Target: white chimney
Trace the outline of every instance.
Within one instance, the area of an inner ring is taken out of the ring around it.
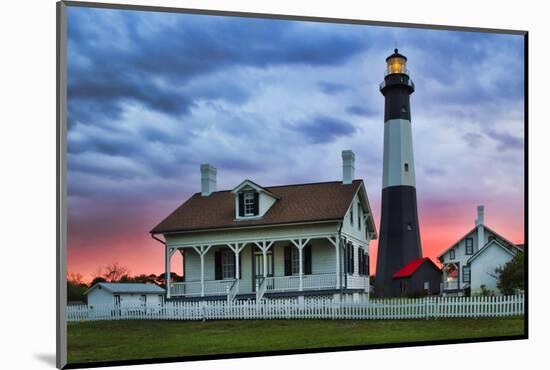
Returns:
[[[202,196],[209,196],[211,193],[216,191],[216,181],[217,169],[213,166],[209,164],[203,164],[200,166],[201,174],[201,192]]]
[[[355,156],[352,150],[348,150],[342,151],[343,169],[343,184],[351,184],[355,177]]]
[[[484,207],[483,205],[479,205],[478,207],[477,205],[477,218],[475,222],[475,224],[477,227],[477,250],[479,250],[483,247],[485,243],[484,226]]]

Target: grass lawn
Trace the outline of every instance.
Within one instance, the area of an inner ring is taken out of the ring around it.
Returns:
[[[524,335],[524,317],[515,318],[481,319],[413,320],[266,320],[249,321],[245,320],[193,322],[189,321],[105,321],[68,324],[68,363],[143,359],[263,351],[395,343],[517,335]]]

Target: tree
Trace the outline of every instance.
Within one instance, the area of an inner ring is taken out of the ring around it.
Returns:
[[[515,294],[517,290],[524,290],[525,286],[524,265],[524,253],[518,252],[511,261],[510,261],[503,266],[497,268],[495,271],[497,275],[497,287],[503,294],[508,295]]]
[[[92,281],[91,280],[90,287],[95,285],[95,284],[103,282],[107,282],[108,281],[104,278],[100,276],[95,277]]]
[[[83,275],[79,273],[70,272],[72,273],[67,273],[67,301],[85,301],[84,292],[89,288],[83,281]]]
[[[74,284],[79,285],[85,284],[83,280],[83,276],[81,273],[67,272],[67,280]]]
[[[96,276],[104,278],[107,282],[118,282],[124,275],[129,276],[129,269],[121,265],[117,262],[112,263],[107,265],[103,267],[99,267],[96,272]]]

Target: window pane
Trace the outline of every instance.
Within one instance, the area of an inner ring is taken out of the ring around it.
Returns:
[[[249,216],[254,215],[254,193],[252,192],[248,192],[244,193],[244,210],[245,216]]]
[[[224,251],[222,254],[222,278],[225,279],[230,279],[234,278],[235,274],[235,264],[234,255],[232,251]]]
[[[297,249],[297,248],[292,247],[291,250],[292,270],[292,274],[299,274],[299,252]]]
[[[361,227],[361,206],[358,202],[357,207],[357,215],[358,221],[357,219],[358,224],[358,228],[360,231]]]

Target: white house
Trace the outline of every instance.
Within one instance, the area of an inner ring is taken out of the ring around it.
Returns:
[[[162,306],[164,299],[165,290],[154,284],[134,283],[96,283],[83,294],[87,294],[88,308],[111,306],[115,308],[121,308],[130,307],[134,308],[139,307],[150,308]]]
[[[166,276],[170,276],[170,259],[174,253],[182,253],[184,282],[167,282],[167,299],[260,299],[279,296],[332,295],[338,298],[359,300],[369,296],[369,242],[377,237],[374,221],[363,180],[354,180],[355,155],[350,151],[343,151],[343,181],[263,187],[250,180],[245,180],[231,190],[216,191],[216,169],[210,165],[201,165],[201,192],[195,194],[151,230],[152,237],[164,244]],[[164,241],[156,236],[163,235]]]
[[[523,245],[516,245],[495,232],[484,224],[484,206],[478,206],[475,227],[442,253],[438,258],[443,265],[443,274],[442,293],[446,295],[465,295],[469,293],[473,295],[480,293],[482,289],[481,286],[498,294],[496,268],[502,266],[508,262],[518,253],[523,253]]]

